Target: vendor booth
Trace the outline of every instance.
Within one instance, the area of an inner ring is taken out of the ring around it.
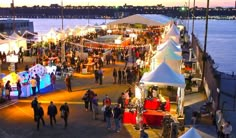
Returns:
[[[177,27],[175,27],[177,26],[173,24],[170,29],[167,33],[164,39],[164,41],[169,40],[167,39],[172,38],[175,42],[179,43],[180,39],[180,33]]]
[[[47,87],[51,85],[51,83],[50,74],[47,74],[46,69],[45,67],[39,64],[36,65],[30,68],[28,72],[27,71],[19,72],[18,74],[20,78],[22,86],[22,93],[21,97],[28,97],[32,95],[33,94],[32,91],[31,87],[30,82],[29,82],[32,77],[35,77],[35,74],[38,74],[40,78],[40,91],[43,92],[43,90]],[[36,87],[36,92],[38,92],[37,88]]]
[[[185,79],[183,75],[181,74],[179,74],[172,70],[171,67],[169,67],[165,61],[164,62],[160,64],[157,68],[149,73],[145,73],[141,79],[140,82],[142,82],[146,85],[150,85],[165,86],[171,86],[178,87],[177,95],[178,107],[177,109],[178,113],[179,116],[183,116],[183,110],[184,104],[183,106],[184,97]]]
[[[4,85],[8,82],[6,81],[10,81],[10,84],[12,88],[12,91],[10,92],[10,96],[17,96],[18,94],[17,89],[16,91],[16,86],[17,82],[20,78],[19,75],[14,72],[11,73],[4,77],[2,79],[4,87],[6,86]]]
[[[151,70],[153,70],[160,65],[163,61],[164,59],[165,61],[176,73],[180,73],[181,72],[182,56],[180,56],[173,52],[171,49],[167,48],[165,50],[164,48],[161,52],[157,52],[151,59]]]

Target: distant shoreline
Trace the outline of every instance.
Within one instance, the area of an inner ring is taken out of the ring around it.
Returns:
[[[215,17],[209,17],[210,20],[236,20],[236,16],[232,16],[222,17],[218,16],[220,17],[216,16],[218,17],[213,16]],[[18,17],[14,19],[61,19],[61,17],[52,17],[51,18],[45,17],[39,17],[41,18],[37,17]],[[91,19],[96,19],[111,20],[116,20],[121,18],[88,18]],[[201,17],[200,15],[199,17],[195,17],[195,20],[205,20],[205,16]],[[0,16],[0,19],[11,19],[12,17],[5,16],[7,17]],[[69,18],[65,17],[62,19],[83,19],[87,20],[87,18]],[[181,19],[184,20],[188,20],[187,18],[183,18],[185,19]],[[191,18],[190,20],[192,20]]]

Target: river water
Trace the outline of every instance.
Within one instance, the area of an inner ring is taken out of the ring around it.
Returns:
[[[212,57],[218,67],[218,70],[227,73],[236,72],[236,20],[209,20],[208,32],[207,51]],[[34,22],[34,28],[35,32],[42,33],[47,33],[52,27],[56,29],[61,28],[62,23],[61,19],[29,19],[29,20]],[[83,26],[88,24],[88,22],[92,25],[97,24],[101,24],[105,22],[107,23],[113,20],[95,19],[90,19],[89,21],[86,19],[64,19],[64,28],[69,28],[67,27],[73,28],[77,25]],[[199,39],[203,47],[204,43],[205,29],[205,20],[196,20],[195,23],[195,28],[194,32],[195,34]],[[191,30],[188,32],[192,32],[191,26],[192,24],[190,20],[189,24],[190,24],[189,30]],[[186,26],[188,24],[186,20],[185,22]]]

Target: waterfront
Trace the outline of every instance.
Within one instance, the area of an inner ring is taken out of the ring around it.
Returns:
[[[209,20],[208,37],[207,52],[211,55],[215,62],[218,67],[218,71],[229,73],[236,72],[236,60],[235,62],[236,56],[236,48],[234,48],[234,44],[236,43],[235,35],[236,37],[236,21],[234,20]],[[55,29],[61,28],[61,19],[29,19],[29,20],[34,22],[34,28],[35,32],[42,33],[47,33],[50,29],[51,28],[57,28]],[[196,20],[195,23],[195,34],[199,39],[203,46],[204,44],[205,20]],[[81,26],[89,24],[87,19],[64,19],[64,27],[65,29],[69,27],[72,28],[76,26],[77,25],[81,25]],[[106,23],[107,23],[113,20],[95,19],[90,19],[89,22],[90,25]],[[191,27],[192,24],[190,20],[190,27],[189,32],[190,34],[192,30]]]

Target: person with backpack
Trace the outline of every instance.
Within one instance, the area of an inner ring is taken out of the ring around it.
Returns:
[[[87,91],[82,98],[82,99],[84,102],[85,106],[85,110],[88,111],[89,98],[89,94],[88,91]]]
[[[109,95],[105,95],[105,98],[103,100],[103,107],[110,106],[111,104],[111,99],[107,96]],[[104,123],[106,121],[105,110],[104,112]]]
[[[67,128],[68,122],[69,111],[69,107],[67,103],[66,102],[62,105],[61,105],[60,109],[61,113],[61,118],[63,118],[65,123],[64,127]]]
[[[113,116],[112,109],[110,105],[107,105],[105,109],[105,114],[107,126],[106,126],[109,131],[111,128],[111,119]]]

